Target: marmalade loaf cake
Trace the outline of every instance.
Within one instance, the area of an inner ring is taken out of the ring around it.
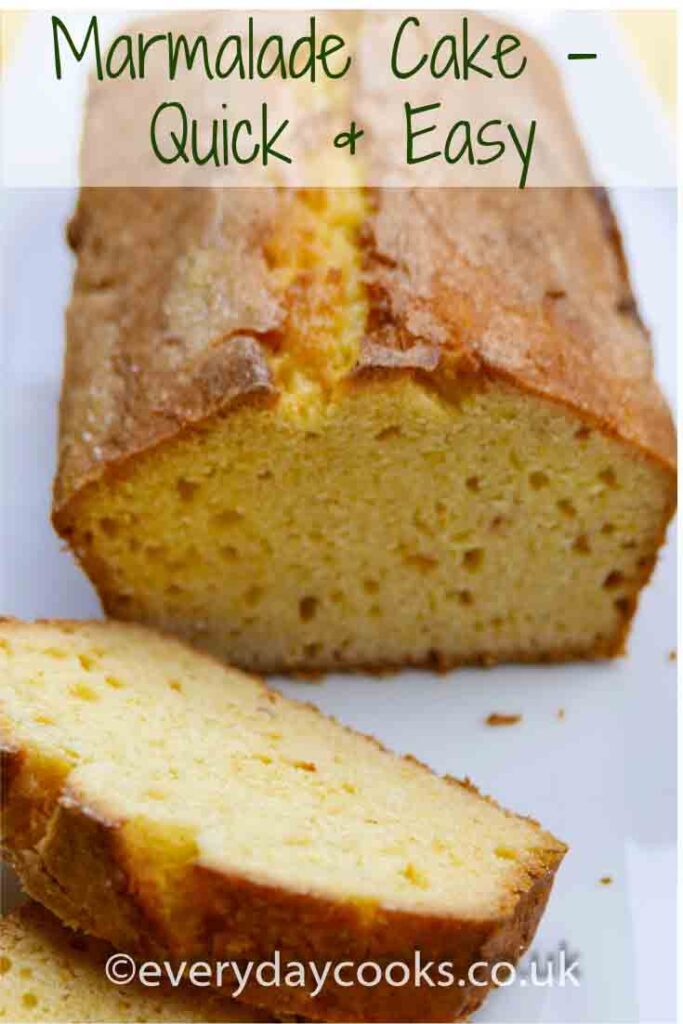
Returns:
[[[35,1022],[39,1024],[86,1024],[120,1022],[177,1022],[268,1021],[272,1018],[200,988],[175,987],[170,984],[158,988],[136,983],[118,986],[106,980],[105,963],[114,950],[104,942],[73,931],[62,924],[39,904],[28,903],[0,918],[0,1019],[8,1022]]]
[[[54,521],[98,589],[108,615],[160,624],[245,667],[260,670],[330,669],[611,656],[621,652],[639,591],[649,577],[675,503],[674,436],[670,416],[652,375],[650,346],[635,309],[614,221],[604,198],[587,190],[472,191],[283,194],[95,189],[82,194],[70,236],[80,259],[70,309]]]
[[[132,954],[162,958],[265,961],[279,951],[283,961],[413,963],[416,949],[424,962],[450,962],[457,979],[476,961],[516,961],[532,939],[566,847],[532,821],[503,810],[468,783],[436,775],[412,758],[393,755],[373,739],[347,729],[309,705],[287,700],[258,681],[143,627],[118,623],[6,623],[0,624],[0,718],[3,736],[3,848],[28,893],[69,923]],[[462,1018],[481,1002],[487,989],[464,983],[444,987],[336,985],[332,979],[312,998],[310,974],[305,988],[247,986],[243,996],[249,1004],[323,1020],[434,1021]]]
[[[93,581],[109,616],[160,625],[250,670],[281,671],[600,657],[621,653],[640,590],[650,575],[675,500],[674,433],[668,410],[654,380],[649,339],[636,311],[618,231],[606,195],[590,188],[364,188],[370,176],[366,149],[357,165],[358,187],[344,189],[84,188],[68,233],[78,261],[70,307],[53,522]],[[544,142],[567,163],[585,163],[552,63],[536,51],[522,82],[507,98],[551,105]],[[356,92],[374,88],[364,115],[384,109],[372,17],[355,47]],[[121,107],[106,93],[90,107],[83,151],[114,135]],[[366,132],[377,154],[394,122],[384,116]]]
[[[605,195],[592,188],[367,188],[376,160],[365,149],[347,188],[84,188],[68,233],[78,261],[71,303],[53,516],[112,616],[159,626],[205,646],[243,668],[261,671],[333,670],[610,656],[622,652],[639,593],[648,578],[676,501],[672,418],[653,378],[650,344],[636,308],[618,230]],[[526,39],[532,57],[521,84],[505,93],[507,103],[544,105],[545,147],[560,161],[555,180],[590,180],[586,166],[552,62]],[[390,149],[392,125],[382,93],[397,86],[381,77],[388,14],[356,14],[353,81],[332,97],[355,96],[374,156]],[[106,91],[91,96],[83,154],[104,153],[138,94],[125,101]],[[424,14],[420,31],[435,38],[450,18]]]

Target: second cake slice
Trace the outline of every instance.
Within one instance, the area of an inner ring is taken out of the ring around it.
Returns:
[[[399,961],[449,961],[460,979],[474,961],[516,961],[533,936],[565,847],[533,822],[504,811],[466,784],[437,776],[416,761],[392,755],[373,740],[345,728],[308,705],[287,700],[254,679],[143,628],[111,623],[8,623],[0,624],[0,707],[3,736],[4,846],[28,891],[69,923],[136,955],[264,961],[278,951],[283,962]],[[310,979],[302,986],[265,987],[251,982],[243,997],[272,1010],[331,1020],[447,1020],[470,1012],[487,990],[466,983],[443,986],[341,985],[331,979],[314,998]]]
[[[115,986],[107,977],[106,965],[114,951],[106,943],[88,938],[65,927],[39,905],[29,902],[13,912],[0,917],[0,947],[4,951],[0,963],[0,1019],[20,1024],[105,1024],[112,1021],[138,1024],[156,1022],[205,1024],[223,1022],[272,1024],[273,1018],[222,997],[219,993],[193,990],[188,984],[174,987],[168,982],[148,987],[137,981]]]

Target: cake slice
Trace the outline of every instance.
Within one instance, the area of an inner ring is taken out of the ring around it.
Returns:
[[[38,903],[27,903],[18,909],[0,918],[0,1019],[17,1024],[27,1022],[62,1024],[93,1024],[97,1022],[177,1022],[268,1021],[272,1018],[203,989],[171,986],[149,987],[137,982],[119,986],[108,981],[104,971],[107,960],[115,951],[105,943],[68,929]]]
[[[438,776],[412,758],[392,755],[373,739],[347,729],[309,705],[286,699],[260,682],[140,626],[113,623],[5,623],[0,625],[0,707],[3,735],[3,844],[28,893],[69,923],[132,954],[198,959],[267,961],[279,950],[282,962],[403,961],[413,970],[417,950],[423,962],[450,962],[456,981],[443,987],[342,984],[332,977],[315,997],[310,974],[302,987],[263,987],[252,977],[243,994],[247,1003],[324,1020],[433,1021],[461,1017],[478,1005],[487,989],[467,984],[466,971],[474,961],[517,960],[533,936],[566,847],[533,822],[501,809],[467,782]]]

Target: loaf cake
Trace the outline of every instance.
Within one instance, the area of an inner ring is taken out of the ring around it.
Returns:
[[[246,668],[274,671],[600,657],[621,653],[639,592],[649,576],[675,501],[674,436],[669,414],[652,376],[650,346],[637,314],[608,200],[589,190],[450,190],[366,195],[359,191],[298,194],[94,189],[82,194],[69,237],[80,258],[70,310],[54,520],[99,591],[106,613],[171,629]]]
[[[286,699],[259,681],[142,626],[118,623],[5,623],[0,626],[0,710],[3,738],[3,848],[28,893],[67,922],[136,956],[265,962],[279,950],[282,963],[401,962],[413,969],[416,950],[423,962],[450,963],[456,981],[442,987],[414,984],[365,986],[330,977],[315,997],[310,974],[302,987],[261,987],[253,976],[243,994],[249,1004],[324,1020],[433,1021],[463,1017],[483,1000],[487,988],[469,984],[466,971],[476,961],[516,961],[532,938],[566,847],[533,821],[504,811],[467,782],[437,776],[413,758],[393,755],[371,738],[346,729],[311,706]]]
[[[171,1022],[266,1021],[272,1018],[202,989],[168,985],[158,988],[136,983],[118,986],[107,980],[104,966],[114,950],[105,943],[68,929],[37,903],[27,903],[0,920],[0,1020],[11,1022],[36,1022],[40,1024],[93,1024],[97,1022]]]
[[[640,589],[648,579],[674,506],[674,433],[669,412],[655,382],[648,334],[638,316],[616,224],[605,194],[590,188],[377,188],[373,167],[397,128],[382,97],[399,87],[377,56],[387,45],[386,15],[357,15],[355,58],[347,88],[367,130],[354,188],[85,188],[68,231],[77,266],[69,312],[53,522],[95,584],[107,614],[171,630],[245,668],[263,671],[324,670],[603,657],[621,653]],[[585,163],[552,63],[525,39],[530,65],[507,99],[546,112],[542,151],[562,154],[554,181],[579,180]],[[117,86],[89,107],[83,152],[117,134]],[[421,45],[444,28],[442,15],[423,16]],[[282,104],[294,119],[292,92],[284,90]]]

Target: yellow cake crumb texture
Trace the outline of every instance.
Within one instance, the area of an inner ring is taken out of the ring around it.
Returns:
[[[79,501],[71,541],[103,594],[106,610],[115,617],[147,622],[174,631],[240,665],[261,671],[304,670],[603,656],[618,652],[639,591],[650,572],[671,504],[671,475],[617,440],[579,424],[571,413],[499,383],[474,390],[455,404],[406,379],[335,392],[329,400],[304,402],[300,387],[273,410],[239,409],[202,431],[142,455],[126,474],[104,479]]]
[[[174,988],[169,984],[159,988],[147,987],[135,982],[121,987],[111,983],[105,975],[105,962],[114,950],[104,943],[67,928],[38,904],[28,903],[0,919],[0,939],[3,951],[0,957],[0,1019],[9,1022],[27,1022],[63,1024],[87,1024],[110,1022],[250,1021],[273,1020],[264,1014],[199,989]]]
[[[266,246],[266,254],[274,274],[275,286],[284,301],[286,318],[272,361],[276,381],[283,393],[283,411],[305,419],[310,404],[329,395],[335,384],[346,376],[356,363],[367,317],[367,299],[362,282],[361,252],[357,238],[368,209],[366,194],[359,188],[299,190],[285,216]]]

